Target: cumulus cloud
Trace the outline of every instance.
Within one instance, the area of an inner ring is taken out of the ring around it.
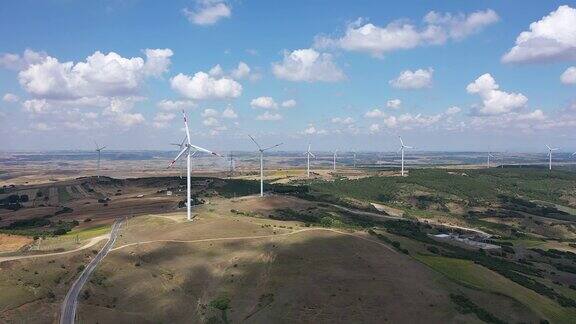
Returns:
[[[153,123],[153,127],[158,128],[164,128],[168,126],[169,124],[176,116],[174,113],[160,112],[159,111],[154,118]]]
[[[224,18],[229,18],[232,12],[229,4],[224,1],[220,0],[197,0],[195,9],[189,9],[187,8],[183,9],[183,13],[190,22],[194,24],[203,26],[212,25]]]
[[[142,114],[138,113],[132,113],[131,111],[133,108],[135,103],[141,99],[139,98],[129,98],[127,99],[113,98],[110,102],[109,106],[105,108],[102,114],[105,116],[109,116],[117,125],[122,127],[127,128],[144,123],[145,119]]]
[[[242,79],[246,78],[250,76],[251,69],[248,64],[247,64],[243,62],[239,62],[238,66],[234,69],[232,70],[231,75],[233,78],[238,79]]]
[[[277,103],[275,101],[272,97],[264,96],[251,100],[250,104],[253,108],[270,109],[277,109],[278,107]]]
[[[98,96],[124,96],[136,94],[147,76],[158,76],[167,70],[170,63],[171,50],[167,49],[159,50],[146,49],[147,60],[139,57],[125,58],[113,52],[105,54],[98,51],[86,58],[86,62],[79,62],[75,64],[71,62],[61,62],[56,58],[48,56],[44,57],[38,62],[29,65],[23,70],[19,72],[18,79],[22,87],[33,96],[45,98],[60,99],[65,99]]]
[[[5,102],[12,103],[17,102],[19,101],[19,97],[17,95],[10,93],[6,93],[2,98],[3,101]]]
[[[352,124],[354,123],[354,119],[351,117],[336,117],[331,119],[331,122],[335,124],[348,125]]]
[[[223,118],[234,119],[238,118],[238,114],[235,112],[233,108],[229,107],[222,112],[222,116]]]
[[[282,62],[278,62],[272,63],[272,72],[277,78],[292,81],[319,82],[336,82],[345,79],[344,73],[334,62],[331,54],[318,52],[313,49],[299,49],[292,52],[285,52],[284,57]]]
[[[446,110],[446,114],[449,115],[454,115],[459,113],[460,111],[461,113],[461,108],[460,108],[456,106],[453,106],[451,107]]]
[[[196,105],[193,101],[187,100],[167,100],[165,99],[160,101],[155,105],[160,109],[166,111],[179,111],[183,109],[191,108],[196,107]]]
[[[572,60],[576,59],[576,9],[566,5],[563,5],[540,20],[530,24],[529,31],[522,32],[517,38],[514,46],[502,57],[502,61],[506,63],[527,63],[553,61]]]
[[[576,66],[572,66],[572,67],[567,68],[562,74],[560,79],[563,84],[576,84]]]
[[[217,65],[213,67],[209,70],[208,74],[213,77],[219,78],[223,76],[224,76],[224,71],[220,65],[221,64],[217,64]]]
[[[378,124],[371,124],[369,127],[369,132],[372,133],[376,133],[380,132],[380,125]]]
[[[43,52],[36,52],[27,48],[22,55],[10,53],[4,53],[0,54],[0,67],[12,70],[20,71],[25,69],[32,64],[36,64],[42,62],[47,56],[47,54]]]
[[[209,117],[204,120],[203,121],[203,125],[207,126],[208,127],[215,127],[220,125],[219,121],[215,118],[213,117]]]
[[[385,115],[381,110],[377,108],[367,112],[365,115],[366,118],[380,118],[385,116]]]
[[[428,88],[432,86],[432,80],[434,71],[431,67],[427,69],[419,69],[414,71],[408,70],[402,71],[399,76],[395,79],[389,81],[389,83],[392,87],[400,89],[417,89]]]
[[[482,100],[482,105],[476,108],[477,113],[481,115],[500,115],[516,111],[526,106],[528,99],[522,93],[510,93],[499,90],[499,86],[493,77],[488,72],[479,77],[473,82],[468,85],[466,89],[469,94],[478,94]]]
[[[386,106],[391,109],[397,109],[401,108],[402,101],[399,99],[390,99],[392,100],[388,100]]]
[[[316,128],[316,126],[312,124],[309,124],[301,133],[301,134],[306,135],[322,135],[327,134],[327,131],[323,129]]]
[[[201,116],[205,118],[212,117],[216,117],[220,114],[215,109],[207,108],[209,109],[204,109],[204,110],[201,114]]]
[[[204,72],[197,72],[191,77],[181,73],[171,79],[171,87],[180,94],[185,97],[192,99],[202,100],[203,99],[217,99],[236,98],[240,96],[242,92],[242,85],[236,81],[228,77],[216,78]]]
[[[283,118],[282,115],[281,115],[277,113],[272,113],[268,111],[266,111],[262,114],[257,116],[256,119],[262,121],[277,121],[282,119]]]
[[[498,21],[500,17],[492,10],[488,9],[484,11],[478,11],[467,15],[462,13],[458,14],[430,12],[423,18],[423,26],[418,26],[406,20],[396,20],[383,27],[367,23],[363,19],[359,19],[348,25],[343,36],[336,38],[321,36],[316,37],[314,45],[318,48],[339,48],[349,51],[365,52],[377,56],[381,56],[385,53],[394,51],[414,48],[420,46],[444,44],[448,39],[460,40],[470,35],[477,33],[486,27]]]
[[[283,108],[292,108],[296,106],[297,104],[296,100],[292,99],[290,99],[282,102],[281,105]]]

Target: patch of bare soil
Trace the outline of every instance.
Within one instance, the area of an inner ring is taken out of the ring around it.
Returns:
[[[25,236],[14,235],[6,234],[0,234],[0,253],[5,252],[12,252],[17,251],[27,245],[33,242],[33,239]]]

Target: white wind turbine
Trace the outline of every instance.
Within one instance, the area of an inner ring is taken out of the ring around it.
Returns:
[[[311,144],[309,143],[307,152],[305,154],[307,157],[307,176],[309,179],[310,175],[310,158],[311,156],[315,158],[316,158],[314,154],[311,151]]]
[[[336,171],[336,164],[337,154],[338,150],[336,149],[333,153],[333,171]]]
[[[355,170],[356,166],[356,158],[357,154],[355,150],[353,152],[353,167]]]
[[[405,145],[403,141],[401,136],[398,136],[401,144],[399,151],[401,151],[401,175],[404,176],[404,149],[413,149],[414,147],[409,146]]]
[[[258,149],[260,156],[260,190],[261,188],[260,196],[263,197],[263,181],[264,175],[263,162],[263,158],[264,152],[271,149],[279,146],[283,144],[281,143],[266,148],[262,148],[251,135],[249,135],[250,139],[255,143],[258,148]]]
[[[185,154],[188,156],[186,161],[187,165],[187,218],[190,222],[191,218],[191,157],[199,151],[211,154],[216,156],[220,156],[218,154],[208,150],[195,145],[191,144],[190,134],[186,115],[183,109],[182,113],[183,113],[185,127],[186,137],[186,141],[184,146],[176,157],[169,165],[169,167],[173,166],[180,157]]]
[[[490,168],[491,166],[490,162],[492,161],[489,159],[496,157],[493,155],[489,152],[488,151],[487,160],[487,168]]]
[[[548,145],[546,143],[546,148],[547,146],[549,153],[548,151],[549,159],[549,170],[552,170],[552,152],[557,150],[560,148],[552,148]]]
[[[99,147],[98,143],[95,140],[94,142],[96,146],[96,152],[98,153],[97,168],[97,178],[99,178],[100,174],[100,166],[101,156],[101,152],[106,146]]]

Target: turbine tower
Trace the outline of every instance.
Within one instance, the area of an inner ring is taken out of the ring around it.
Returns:
[[[98,143],[95,140],[94,142],[96,146],[96,150],[94,150],[98,153],[97,166],[97,178],[99,178],[100,174],[100,166],[101,156],[101,152],[106,146],[99,147]]]
[[[316,158],[314,154],[312,153],[311,152],[311,144],[309,143],[307,152],[305,154],[307,157],[307,176],[309,179],[310,175],[310,158],[311,156],[315,158]]]
[[[235,163],[233,153],[231,150],[229,157],[230,157],[229,162],[229,177],[232,177],[234,173],[235,169]]]
[[[184,120],[186,136],[186,140],[184,146],[174,160],[170,163],[168,167],[172,167],[176,162],[182,155],[186,154],[187,160],[186,159],[187,167],[187,220],[191,221],[191,157],[196,154],[197,151],[208,153],[217,156],[221,156],[216,153],[192,144],[191,145],[191,141],[189,129],[185,112],[182,110]]]
[[[250,139],[255,143],[258,148],[258,149],[260,156],[260,197],[263,197],[263,181],[264,175],[263,162],[263,158],[264,152],[271,149],[279,146],[283,144],[281,143],[266,148],[262,148],[251,135],[249,135]]]
[[[353,167],[355,170],[356,166],[356,156],[357,154],[355,150],[353,152]]]
[[[398,136],[401,144],[399,150],[401,153],[401,176],[404,176],[404,150],[407,149],[413,149],[414,147],[409,146],[405,145],[403,141],[401,136]]]
[[[560,148],[552,148],[548,145],[546,143],[546,148],[547,146],[549,153],[548,151],[549,159],[549,170],[552,170],[552,152],[557,150]]]
[[[338,150],[336,149],[333,153],[333,171],[336,171],[336,164],[337,154]]]
[[[491,167],[490,162],[491,162],[490,158],[494,158],[494,154],[493,156],[490,152],[488,152],[487,159],[487,168],[490,168]]]

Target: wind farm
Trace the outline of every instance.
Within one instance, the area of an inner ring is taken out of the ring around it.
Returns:
[[[152,1],[5,1],[0,4],[0,27],[4,32],[0,55],[0,323],[194,323],[205,324],[254,323],[509,323],[572,324],[576,318],[576,45],[576,6],[553,0],[522,3],[491,0],[479,2],[404,1],[398,2],[188,0],[157,3]]]

